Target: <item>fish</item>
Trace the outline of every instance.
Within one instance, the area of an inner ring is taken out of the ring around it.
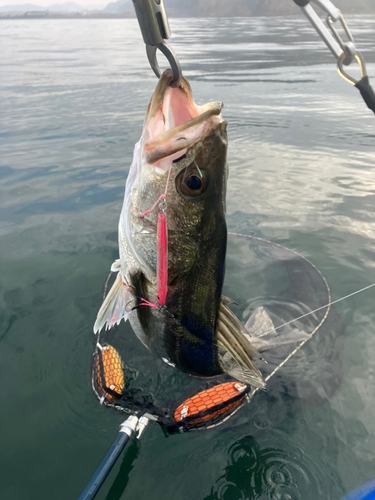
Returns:
[[[226,194],[228,173],[227,160],[227,123],[221,116],[223,104],[218,101],[199,106],[194,102],[190,85],[184,76],[178,88],[170,87],[173,76],[169,69],[161,75],[148,107],[141,138],[135,146],[133,158],[127,179],[118,232],[120,258],[113,263],[111,271],[116,273],[116,278],[97,315],[94,332],[112,328],[124,319],[129,321],[137,337],[152,353],[183,372],[196,377],[209,378],[226,374],[253,387],[264,388],[266,383],[254,362],[259,356],[259,352],[252,344],[248,332],[229,307],[233,301],[222,295],[227,242],[226,209]]]

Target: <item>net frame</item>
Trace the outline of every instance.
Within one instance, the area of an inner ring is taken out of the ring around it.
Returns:
[[[107,379],[103,358],[103,352],[107,352],[114,358],[121,361],[120,356],[114,347],[107,344],[97,344],[93,357],[92,378],[92,389],[102,405],[139,417],[145,416],[163,427],[168,434],[182,433],[197,430],[207,430],[221,425],[237,412],[242,406],[250,401],[251,387],[234,381],[220,384],[211,381],[202,384],[197,388],[188,390],[176,401],[163,406],[156,405],[151,399],[142,401],[135,397],[133,393],[123,387],[121,394],[112,388],[112,381]],[[181,418],[175,418],[179,410],[192,404],[198,410]],[[205,400],[205,407],[196,407],[200,399],[201,404]],[[223,393],[220,400],[218,396],[220,389]],[[123,364],[117,362],[117,366],[123,368]],[[238,386],[237,392],[233,391],[234,386]],[[225,393],[231,397],[224,398]]]

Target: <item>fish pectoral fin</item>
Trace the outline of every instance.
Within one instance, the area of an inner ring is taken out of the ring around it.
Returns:
[[[97,315],[97,318],[94,325],[94,333],[99,333],[105,325],[107,330],[120,323],[120,321],[128,315],[130,311],[125,310],[128,300],[127,295],[128,287],[123,282],[121,272],[118,272],[117,276]]]
[[[301,342],[307,340],[310,336],[309,334],[297,328],[288,325],[278,332],[275,328],[272,320],[264,307],[259,306],[252,314],[244,326],[251,336],[252,342],[259,352],[263,352],[271,349],[290,344]]]
[[[216,333],[218,344],[222,351],[219,357],[222,370],[242,382],[249,383],[254,387],[264,388],[265,384],[262,375],[255,366],[253,362],[254,357],[259,357],[259,353],[250,341],[248,332],[234,314],[226,307],[227,299],[221,300],[217,321]]]
[[[247,321],[245,325],[245,329],[253,336],[260,338],[264,337],[275,336],[276,332],[272,320],[263,306],[261,306],[256,308]]]

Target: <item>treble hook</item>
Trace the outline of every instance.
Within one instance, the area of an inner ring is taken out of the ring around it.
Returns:
[[[178,87],[181,81],[182,75],[180,64],[176,55],[172,48],[164,41],[171,36],[170,28],[162,0],[133,0],[135,10],[144,41],[146,45],[146,52],[151,68],[159,79],[161,72],[156,55],[158,49],[165,55],[171,67],[173,75],[173,81],[169,84],[173,87]]]

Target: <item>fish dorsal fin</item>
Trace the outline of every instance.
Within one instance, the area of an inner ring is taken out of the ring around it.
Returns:
[[[256,371],[245,368],[238,363],[232,356],[228,351],[223,351],[219,356],[220,365],[223,371],[235,379],[243,383],[251,386],[256,388],[265,389],[266,385],[261,376]]]
[[[260,357],[257,349],[251,344],[247,330],[245,328],[233,313],[227,306],[230,299],[222,298],[217,318],[217,325],[216,329],[217,341],[223,352],[221,356],[219,356],[221,365],[223,370],[230,375],[255,387],[259,387],[263,388],[265,384],[259,371],[255,366],[253,362],[254,357]]]
[[[221,297],[221,303],[226,306],[226,305],[231,304],[237,304],[234,300],[228,297],[222,296]]]
[[[121,272],[118,271],[116,278],[97,315],[97,318],[94,325],[94,333],[99,333],[105,325],[107,330],[120,323],[120,321],[128,315],[130,311],[125,310],[128,300],[127,295],[128,287],[123,282]],[[112,266],[111,270],[116,270],[118,267],[117,260]]]

